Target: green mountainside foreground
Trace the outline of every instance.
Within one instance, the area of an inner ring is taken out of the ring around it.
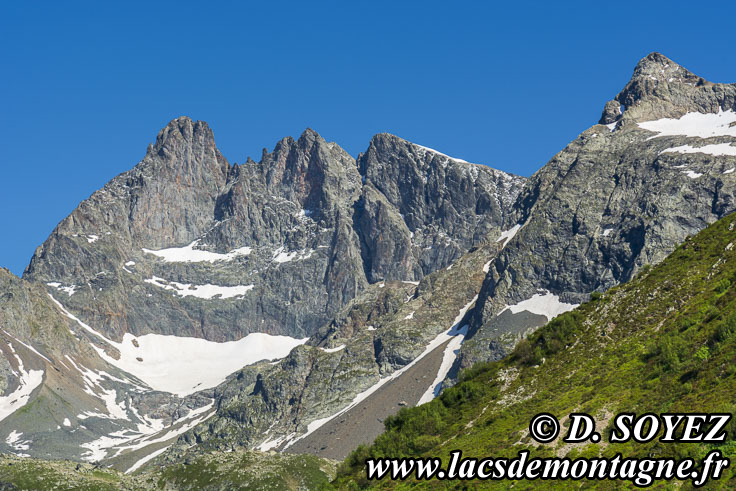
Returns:
[[[529,450],[532,457],[561,457],[600,456],[702,458],[715,446],[696,443],[606,443],[615,413],[732,412],[736,410],[736,252],[736,215],[727,216],[686,241],[658,266],[645,269],[630,282],[598,295],[572,312],[561,315],[518,344],[514,352],[503,361],[477,365],[462,374],[459,383],[428,404],[401,411],[386,421],[386,431],[369,447],[359,447],[335,472],[334,463],[314,457],[252,452],[215,453],[164,468],[153,464],[129,476],[84,464],[4,457],[0,461],[0,489],[339,489],[428,487],[435,489],[513,488],[518,489],[615,489],[633,487],[631,483],[603,481],[466,482],[460,481],[367,481],[363,461],[370,457],[440,457],[448,463],[451,450],[462,449],[464,457],[515,457],[521,450]],[[559,439],[548,445],[539,445],[528,436],[529,419],[541,412],[551,412],[564,424],[569,413],[584,412],[593,415],[604,438],[600,444],[568,445]],[[709,482],[704,489],[734,489],[735,463],[719,480]],[[727,457],[736,457],[736,423],[728,426],[728,440],[717,447]],[[655,489],[690,489],[692,482],[656,482]]]
[[[306,490],[331,489],[330,479],[334,477],[335,463],[310,455],[296,455],[242,451],[227,453],[218,452],[164,468],[154,467],[132,474],[123,474],[117,471],[94,465],[67,461],[49,461],[5,455],[0,458],[0,490],[83,490],[96,491],[160,489],[165,490],[198,490],[202,489],[227,491],[232,490]]]
[[[559,316],[518,345],[512,355],[498,362],[475,365],[462,375],[459,383],[428,404],[402,411],[385,422],[387,430],[370,446],[357,449],[338,470],[337,487],[348,489],[369,487],[400,488],[419,485],[434,489],[448,488],[545,489],[613,489],[633,487],[631,483],[604,481],[505,481],[495,482],[366,480],[364,460],[371,457],[441,457],[446,466],[452,450],[461,449],[464,457],[516,457],[519,451],[530,450],[530,457],[589,457],[600,456],[702,458],[714,447],[697,443],[660,443],[656,437],[651,443],[607,444],[614,415],[622,412],[647,413],[736,412],[736,216],[732,214],[685,241],[659,266],[644,269],[635,279],[601,294],[594,294],[591,301],[568,313]],[[561,438],[545,446],[528,437],[530,419],[541,412],[550,412],[564,424],[569,413],[582,412],[592,415],[603,438],[599,444],[564,444]],[[721,479],[707,483],[705,489],[736,489],[736,462],[729,467]],[[736,457],[736,423],[729,423],[727,441],[718,447],[726,457]],[[654,487],[689,489],[692,482],[659,481]]]

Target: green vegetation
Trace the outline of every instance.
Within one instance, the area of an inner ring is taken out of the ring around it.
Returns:
[[[181,463],[162,467],[150,466],[142,471],[128,475],[109,469],[67,461],[46,461],[9,456],[0,456],[0,489],[43,490],[47,489],[96,491],[117,490],[240,490],[333,490],[329,480],[334,476],[334,463],[309,455],[270,454],[255,452],[237,452],[223,453],[213,452],[204,456]]]
[[[0,461],[0,489],[12,489],[35,490],[51,489],[60,490],[84,490],[94,491],[117,490],[122,488],[122,475],[115,471],[95,468],[91,465],[68,462],[51,462],[7,456],[1,456]],[[5,487],[10,483],[13,487]]]
[[[207,455],[186,463],[167,466],[156,473],[156,487],[162,489],[257,490],[303,489],[313,490],[332,489],[328,475],[332,473],[329,464],[322,459],[311,455],[261,454],[253,452],[221,454],[216,458]]]
[[[518,344],[512,355],[499,362],[477,365],[462,374],[459,384],[443,392],[441,397],[419,408],[405,409],[386,421],[386,431],[369,447],[360,447],[340,467],[334,484],[343,490],[373,487],[401,489],[418,486],[434,489],[509,489],[511,482],[372,481],[365,480],[364,460],[370,457],[442,457],[448,463],[450,451],[461,448],[464,457],[514,457],[522,450],[529,450],[532,457],[613,456],[619,452],[626,457],[703,457],[716,446],[697,443],[661,443],[657,439],[645,444],[630,442],[620,444],[608,443],[613,415],[622,412],[731,412],[736,412],[736,280],[736,234],[733,215],[714,224],[676,249],[661,265],[642,269],[632,282],[591,296],[591,301],[566,314],[561,315]],[[594,416],[603,439],[599,444],[571,445],[558,440],[547,445],[539,445],[528,436],[529,421],[538,412],[550,412],[563,422],[569,413],[586,412]],[[513,482],[514,489],[616,489],[634,487],[628,483],[603,481]],[[736,470],[733,465],[722,479],[708,483],[704,489],[733,489],[736,485]],[[732,421],[727,442],[717,446],[727,457],[736,458],[736,424]],[[691,482],[659,482],[659,489],[691,489]]]

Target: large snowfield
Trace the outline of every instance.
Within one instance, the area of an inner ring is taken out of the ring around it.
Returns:
[[[219,385],[232,373],[245,366],[264,360],[280,359],[288,355],[293,348],[306,342],[308,338],[298,339],[287,336],[274,336],[263,333],[252,333],[237,341],[223,342],[214,342],[199,338],[154,334],[135,336],[126,332],[121,343],[108,339],[67,311],[57,300],[52,298],[66,316],[76,322],[84,329],[119,351],[120,357],[116,359],[106,353],[104,349],[92,345],[105,361],[145,382],[152,389],[184,396]]]

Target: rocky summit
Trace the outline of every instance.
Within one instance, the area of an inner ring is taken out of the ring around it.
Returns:
[[[630,81],[613,100],[605,104],[600,123],[586,130],[530,178],[519,195],[507,222],[510,226],[501,239],[505,247],[492,264],[471,319],[471,339],[462,346],[463,367],[480,360],[497,359],[507,351],[498,347],[513,345],[519,335],[586,300],[592,291],[602,291],[632,278],[643,265],[658,263],[686,238],[736,209],[736,127],[736,84],[710,84],[659,53],[652,53],[639,62]],[[514,318],[537,313],[536,320]]]
[[[646,265],[658,263],[688,238],[736,208],[736,85],[710,83],[656,52],[641,60],[622,92],[604,104],[599,123],[585,130],[529,179],[460,160],[389,134],[375,135],[357,159],[308,128],[297,140],[287,136],[256,160],[231,165],[218,149],[208,124],[182,117],[169,122],[135,167],[113,179],[65,218],[36,251],[22,279],[0,270],[0,446],[7,453],[38,458],[86,461],[132,472],[153,462],[184,470],[189,462],[215,462],[230,469],[235,453],[271,469],[261,452],[308,453],[333,459],[346,457],[360,443],[370,444],[383,429],[382,421],[402,407],[427,403],[456,381],[459,369],[504,356],[523,336],[602,291],[630,280]],[[310,469],[324,467],[322,461],[310,461]]]

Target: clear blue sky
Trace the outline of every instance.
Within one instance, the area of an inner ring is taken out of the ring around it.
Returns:
[[[604,103],[623,87],[640,57],[658,50],[692,71],[714,82],[736,82],[736,57],[732,22],[736,15],[736,2],[621,1],[609,2],[462,2],[454,1],[226,2],[181,0],[176,2],[2,2],[0,9],[0,207],[0,264],[21,275],[33,252],[65,215],[111,178],[137,164],[161,127],[181,114],[206,121],[213,127],[218,145],[230,162],[242,162],[287,135],[298,136],[307,125],[356,155],[365,149],[372,134],[386,131],[457,157],[528,176],[583,130],[598,120]]]

